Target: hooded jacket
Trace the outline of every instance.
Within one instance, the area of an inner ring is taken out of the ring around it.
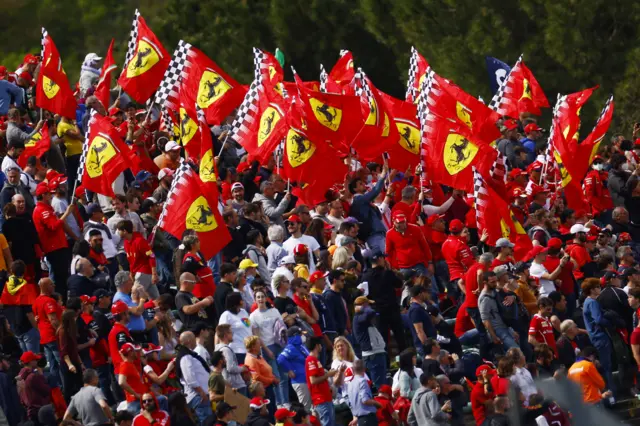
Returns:
[[[441,410],[441,406],[438,400],[437,395],[427,388],[421,387],[415,394],[412,400],[407,419],[409,426],[431,426],[448,424],[448,416]]]
[[[18,373],[18,378],[24,381],[22,385],[18,386],[18,390],[21,402],[26,407],[28,417],[31,418],[37,417],[37,414],[41,407],[51,403],[51,388],[43,374],[30,368],[25,367]]]
[[[257,270],[261,278],[265,280],[265,282],[271,282],[271,275],[268,269],[267,264],[267,259],[258,248],[256,245],[248,244],[242,254],[258,265]]]
[[[295,373],[295,377],[291,381],[292,384],[306,384],[305,362],[309,352],[302,342],[301,335],[296,335],[288,338],[288,343],[277,359],[278,366],[285,371],[292,371]]]
[[[246,426],[270,426],[269,417],[262,416],[260,413],[260,410],[252,410],[248,415],[245,422]]]
[[[354,315],[353,320],[353,330],[354,336],[361,348],[363,356],[369,356],[378,353],[385,353],[385,342],[382,336],[374,324],[377,314],[372,308],[366,307]]]

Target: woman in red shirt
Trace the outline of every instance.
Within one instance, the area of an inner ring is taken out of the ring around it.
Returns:
[[[61,325],[57,331],[57,335],[61,361],[61,368],[63,389],[63,393],[66,401],[70,401],[71,397],[79,391],[83,387],[82,370],[82,364],[79,352],[77,338],[78,334],[76,320],[76,312],[72,310],[67,310],[62,314]]]
[[[185,252],[182,261],[182,272],[189,272],[195,274],[198,281],[194,287],[193,294],[200,299],[204,299],[208,296],[213,296],[216,288],[213,277],[213,273],[200,253],[200,241],[196,235],[188,235],[183,238],[183,244]]]

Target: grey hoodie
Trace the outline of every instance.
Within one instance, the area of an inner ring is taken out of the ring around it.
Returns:
[[[436,394],[429,388],[422,387],[417,390],[412,400],[410,409],[407,420],[409,426],[432,426],[448,424],[448,415],[442,411]]]
[[[262,194],[256,193],[252,201],[253,202],[259,202],[262,204],[263,210],[266,216],[268,216],[271,223],[272,224],[284,225],[284,221],[282,215],[286,212],[289,202],[288,198],[283,198],[278,205],[275,200],[266,197]]]
[[[244,251],[243,250],[243,255],[247,257],[252,261],[258,265],[257,270],[261,278],[263,278],[266,282],[270,282],[272,278],[267,266],[267,260],[265,257],[255,245],[248,244]]]

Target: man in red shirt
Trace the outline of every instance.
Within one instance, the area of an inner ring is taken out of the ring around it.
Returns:
[[[528,341],[534,348],[541,344],[547,344],[554,352],[556,359],[558,358],[557,348],[552,325],[549,320],[553,310],[554,303],[549,297],[541,297],[538,301],[539,312],[532,317],[530,324],[528,335]]]
[[[567,262],[562,269],[560,274],[557,279],[561,281],[559,291],[565,296],[567,304],[567,314],[568,318],[572,318],[576,307],[575,280],[573,275],[574,263],[572,262]],[[553,271],[559,266],[562,255],[562,241],[558,238],[552,238],[547,242],[548,253],[547,257],[543,264],[547,271]]]
[[[57,382],[61,380],[60,371],[60,355],[57,341],[56,332],[60,324],[62,312],[62,308],[52,296],[55,288],[53,281],[49,278],[43,278],[39,280],[40,294],[36,299],[33,308],[33,313],[35,317],[40,335],[40,343],[43,347],[52,378]]]
[[[488,365],[484,364],[476,368],[476,374],[477,380],[471,392],[470,399],[471,402],[473,415],[477,426],[481,425],[485,421],[487,412],[487,402],[492,400],[495,398],[495,394],[490,385],[490,380],[493,375],[495,375],[495,370],[492,370]]]
[[[403,214],[408,218],[408,222],[412,224],[417,224],[417,218],[420,212],[421,204],[415,201],[416,189],[415,187],[408,185],[402,189],[402,198],[400,202],[396,203],[393,207],[391,211],[392,217],[399,213]]]
[[[433,275],[433,264],[431,261],[431,252],[422,232],[417,225],[407,223],[407,218],[403,212],[396,212],[393,217],[393,228],[388,231],[386,237],[386,254],[393,269],[406,270],[415,269],[425,274],[429,271],[429,275]]]
[[[321,338],[313,336],[307,342],[307,347],[309,351],[309,355],[306,359],[305,364],[305,370],[307,385],[310,391],[312,403],[319,417],[322,426],[331,426],[336,424],[335,419],[335,411],[332,398],[332,392],[328,380],[329,378],[338,376],[333,385],[340,386],[344,378],[343,373],[346,366],[344,363],[339,370],[331,370],[327,372],[324,369],[318,358],[323,348]]]
[[[127,325],[129,321],[129,307],[124,301],[118,301],[112,305],[111,312],[115,322],[109,334],[108,339],[109,353],[112,354],[112,361],[114,368],[114,373],[118,374],[120,364],[123,362],[122,358],[119,354],[120,350],[124,344],[129,343],[133,344],[134,342],[129,332]]]
[[[578,281],[578,286],[585,277],[583,269],[587,263],[591,262],[592,260],[585,246],[590,229],[581,224],[575,224],[570,228],[570,232],[574,237],[573,244],[567,246],[566,251],[569,255],[575,267],[573,271],[574,278]]]
[[[70,204],[62,216],[58,218],[51,204],[52,192],[47,183],[42,182],[36,186],[36,197],[38,201],[33,212],[33,222],[37,231],[41,247],[45,255],[49,268],[50,276],[54,283],[57,290],[65,301],[67,296],[67,281],[69,274],[69,266],[71,262],[71,253],[68,247],[66,235],[66,231],[68,227],[65,222],[66,218],[72,213],[76,205]]]
[[[462,289],[464,276],[466,272],[474,263],[475,259],[467,243],[468,235],[468,231],[462,222],[457,219],[450,221],[449,227],[450,235],[442,245],[442,254],[446,262],[449,269],[449,277],[450,281],[447,286],[448,295],[455,300],[457,300]]]
[[[142,373],[139,367],[139,352],[140,348],[130,343],[125,343],[121,348],[118,354],[123,358],[118,370],[118,383],[125,393],[127,404],[127,411],[133,413],[140,413],[140,404],[142,395],[149,391],[149,386],[143,382]]]
[[[498,266],[506,265],[511,272],[515,263],[513,256],[513,249],[515,244],[511,243],[508,238],[500,238],[496,241],[495,246],[498,250],[497,254],[491,265],[492,270]]]
[[[591,208],[591,212],[595,218],[603,214],[605,219],[610,219],[609,216],[614,207],[610,192],[604,182],[608,180],[608,172],[604,171],[604,160],[601,156],[597,155],[593,158],[592,169],[585,177],[583,187],[585,197]]]
[[[152,301],[159,297],[159,292],[157,288],[158,278],[156,271],[156,263],[154,254],[149,244],[140,233],[133,232],[133,223],[128,220],[123,220],[117,224],[116,228],[119,235],[124,241],[124,247],[130,267],[130,271],[134,275],[135,283],[142,285]]]
[[[393,401],[391,400],[392,392],[392,387],[386,384],[381,386],[378,391],[378,395],[374,398],[380,405],[376,414],[378,421],[378,426],[389,426],[397,424],[399,420],[398,416],[393,407]]]

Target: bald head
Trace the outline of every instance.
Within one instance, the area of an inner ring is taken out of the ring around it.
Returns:
[[[76,266],[76,272],[80,275],[82,275],[88,278],[94,275],[94,270],[93,266],[89,260],[85,258],[81,258],[77,261]]]
[[[185,272],[180,275],[179,279],[180,285],[180,289],[184,291],[188,291],[191,292],[196,282],[196,278],[193,273]]]
[[[196,339],[194,333],[190,331],[186,331],[181,334],[179,340],[180,344],[192,350],[195,349],[196,345]]]
[[[46,277],[48,278],[43,278],[39,280],[38,284],[40,288],[41,294],[46,295],[50,295],[54,292],[55,286],[53,282],[50,278]]]
[[[11,199],[12,204],[16,207],[17,214],[22,214],[24,213],[26,209],[26,205],[25,198],[20,194],[15,194]]]

